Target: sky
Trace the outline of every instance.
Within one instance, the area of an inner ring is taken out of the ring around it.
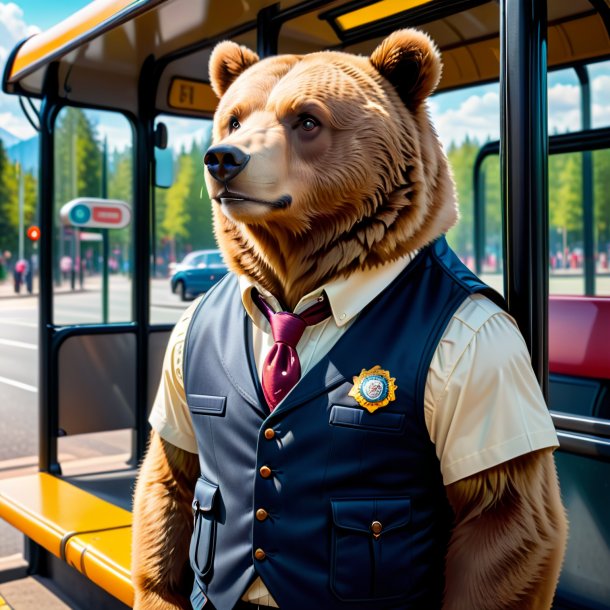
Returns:
[[[435,96],[430,101],[430,112],[440,137],[446,147],[452,143],[459,144],[467,137],[475,138],[481,143],[499,137],[499,91],[497,83]],[[0,67],[3,71],[8,54],[20,40],[41,30],[45,30],[87,4],[88,0],[19,0],[12,2],[0,1]],[[549,75],[549,133],[559,133],[580,128],[580,96],[579,87],[573,72],[564,70]],[[590,70],[593,101],[593,127],[610,126],[610,61],[593,66]],[[21,139],[31,138],[35,133],[23,115],[16,96],[8,96],[0,92],[0,127]],[[188,145],[196,128],[191,121],[182,119],[167,120],[170,131],[170,145],[176,147]],[[101,119],[98,124],[108,123],[107,132],[114,147],[120,148],[127,143],[122,141],[130,132],[120,122]]]
[[[0,0],[0,65],[2,74],[7,59],[13,48],[23,39],[36,33],[49,28],[87,4],[89,0],[20,0],[16,2],[7,2]],[[23,116],[16,96],[9,96],[0,92],[0,126],[19,138],[24,139],[31,137],[35,132]]]

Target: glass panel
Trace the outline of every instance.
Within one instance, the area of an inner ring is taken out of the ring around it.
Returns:
[[[435,95],[430,101],[431,116],[448,156],[455,180],[460,211],[460,221],[447,235],[449,243],[460,257],[471,269],[475,269],[474,218],[474,194],[473,177],[475,160],[482,146],[489,141],[499,139],[499,95],[498,83]],[[499,291],[503,291],[501,248],[499,173],[497,156],[494,160],[488,159],[483,166],[485,198],[486,236],[485,259],[482,270],[482,278]]]
[[[548,130],[550,136],[582,129],[581,116],[581,90],[578,78],[573,69],[566,69],[549,72],[547,84],[548,98]]]
[[[212,222],[212,208],[205,186],[203,170],[203,156],[210,144],[212,122],[208,120],[161,116],[158,120],[166,125],[168,134],[168,149],[172,152],[174,160],[173,185],[169,189],[155,188],[154,243],[155,250],[151,270],[151,323],[175,323],[190,301],[223,275],[218,273],[210,274],[207,270],[212,265],[220,265],[224,270],[224,264],[216,248]]]
[[[483,259],[481,263],[481,278],[489,285],[502,294],[504,293],[504,278],[502,224],[502,211],[500,185],[500,178],[499,155],[493,155],[486,158],[481,169],[481,177],[483,185],[484,203],[484,240]]]
[[[595,227],[595,244],[596,267],[595,290],[596,295],[610,296],[610,149],[596,151],[592,152],[593,166],[593,188]]]
[[[132,291],[131,270],[132,226],[130,221],[121,229],[128,214],[116,204],[102,200],[119,200],[131,208],[133,200],[133,133],[125,116],[114,113],[65,107],[59,114],[55,126],[55,194],[53,260],[54,298],[54,322],[59,325],[81,323],[123,322],[132,320]],[[64,205],[81,197],[85,200],[74,205],[67,215]]]
[[[582,153],[555,154],[549,157],[549,220],[550,294],[584,295],[583,241]]]
[[[606,61],[588,66],[589,74],[591,85],[592,109],[592,128],[608,127],[610,124],[610,61]]]

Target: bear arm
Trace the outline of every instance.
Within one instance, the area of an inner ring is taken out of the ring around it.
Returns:
[[[191,505],[199,469],[197,456],[172,445],[161,438],[156,432],[152,431],[147,452],[139,473],[134,494],[133,517],[132,573],[135,592],[135,610],[156,610],[191,609],[189,597],[193,579],[189,564],[189,544],[193,527],[193,521]]]
[[[450,541],[446,561],[446,584],[443,610],[540,610],[550,608],[559,576],[567,538],[567,522],[562,502],[551,448],[530,453],[447,486],[447,496],[456,516],[455,525]]]

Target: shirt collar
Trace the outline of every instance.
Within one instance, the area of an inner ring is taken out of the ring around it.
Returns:
[[[387,287],[406,267],[418,252],[413,252],[394,261],[375,268],[356,271],[346,278],[338,278],[307,294],[299,302],[294,310],[297,314],[313,304],[322,294],[326,293],[332,312],[333,319],[338,327],[344,326],[352,320]],[[253,288],[257,289],[274,311],[281,311],[281,306],[279,302],[273,295],[246,276],[242,275],[238,277],[243,304],[248,314],[254,323],[265,332],[269,332],[269,323],[251,298],[251,292]]]

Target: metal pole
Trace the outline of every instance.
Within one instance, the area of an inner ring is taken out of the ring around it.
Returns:
[[[480,164],[478,156],[473,174],[473,198],[474,244],[475,271],[477,275],[481,275],[485,252],[486,229],[485,224],[486,220],[485,209],[485,172],[482,168],[482,159]]]
[[[54,124],[58,109],[55,102],[54,94],[57,90],[57,64],[52,64],[47,73],[44,89],[45,93],[40,112],[40,163],[38,187],[39,197],[40,252],[39,261],[39,390],[38,394],[39,408],[39,470],[56,474],[61,474],[57,453],[58,417],[58,403],[59,397],[57,356],[53,354],[54,346],[55,327],[53,321],[53,265],[54,193]]]
[[[548,394],[548,183],[547,171],[548,151],[547,124],[547,51],[546,0],[501,0],[500,49],[501,127],[501,182],[505,224],[504,246],[506,267],[505,280],[505,294],[510,312],[515,318],[530,350],[533,367],[546,398]]]
[[[279,2],[260,10],[257,16],[257,53],[261,59],[267,57],[278,54],[278,41],[281,24],[276,18],[279,12]]]
[[[583,150],[582,155],[582,184],[584,267],[585,294],[592,297],[595,293],[595,255],[594,212],[593,165],[592,154],[591,150]],[[591,96],[590,83],[587,66],[576,66],[575,71],[580,83],[581,91],[581,104],[582,130],[591,130]]]
[[[101,229],[102,237],[102,323],[108,323],[109,319],[109,271],[108,267],[109,261],[109,236],[108,229]],[[104,140],[102,156],[101,187],[101,196],[104,200],[108,198],[107,187],[107,136]]]
[[[24,172],[22,156],[23,158],[23,147],[20,148],[21,162],[17,164],[19,176],[18,175],[19,185],[18,197],[19,213],[19,224],[18,247],[18,260],[24,259],[24,181]]]

